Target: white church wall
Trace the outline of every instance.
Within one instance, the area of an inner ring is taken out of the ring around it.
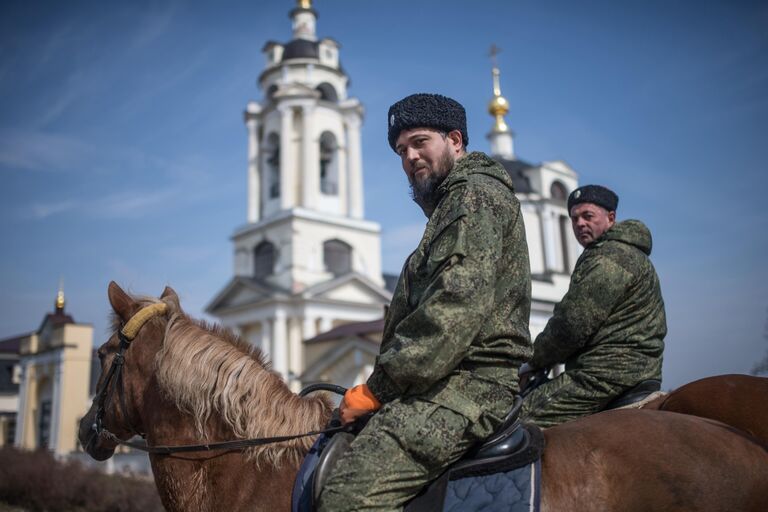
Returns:
[[[275,134],[279,144],[281,132],[281,119],[279,110],[274,109],[266,113],[262,120],[263,126],[263,136],[260,142],[262,151],[259,157],[259,170],[262,195],[261,199],[262,209],[262,218],[267,218],[279,211],[281,206],[280,194],[272,198],[270,193],[271,179],[269,167],[267,160],[270,156],[270,150],[273,149],[270,143],[270,135]],[[281,191],[283,185],[281,182]]]
[[[536,336],[542,332],[552,314],[552,310],[551,305],[534,302],[532,305],[529,326],[531,340],[535,340]]]
[[[292,229],[296,242],[293,256],[296,261],[294,279],[308,286],[329,279],[333,276],[326,271],[323,259],[323,242],[336,239],[344,242],[352,247],[352,271],[362,274],[377,284],[382,285],[381,268],[380,228],[374,223],[355,221],[348,219],[324,219],[317,215],[310,216],[301,214],[293,221]]]
[[[554,304],[560,301],[563,295],[567,292],[570,282],[570,276],[565,274],[549,274],[548,277],[551,281],[545,281],[534,279],[532,282],[532,297],[536,300],[549,302]]]
[[[339,101],[347,99],[347,90],[348,78],[335,69],[314,62],[310,59],[296,59],[270,69],[263,74],[260,81],[260,85],[263,91],[267,91],[273,86],[280,87],[285,84],[300,83],[315,89],[320,83],[327,83],[334,87]]]
[[[545,271],[541,221],[535,205],[522,201],[521,206],[525,227],[527,244],[529,251],[529,260],[532,274],[541,274]]]
[[[349,215],[349,205],[347,199],[348,164],[346,151],[347,147],[346,134],[341,117],[336,109],[323,105],[318,105],[315,109],[313,119],[313,139],[311,143],[319,145],[322,134],[328,132],[332,134],[337,145],[335,167],[336,189],[335,193],[326,193],[320,189],[320,179],[317,180],[318,186],[317,190],[313,191],[313,195],[317,198],[317,210],[336,215]]]

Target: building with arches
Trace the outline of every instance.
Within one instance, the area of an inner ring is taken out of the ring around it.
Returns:
[[[1,444],[10,444],[26,450],[46,449],[58,455],[67,455],[77,448],[77,430],[79,420],[90,405],[92,375],[93,325],[75,322],[72,316],[65,312],[65,298],[61,289],[56,298],[54,311],[46,314],[40,326],[36,331],[0,341],[0,352],[5,369],[13,372],[10,382],[4,382],[2,389],[14,394],[15,411],[4,411],[0,418]]]

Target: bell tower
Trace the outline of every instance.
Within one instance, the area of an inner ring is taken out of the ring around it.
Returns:
[[[348,96],[349,78],[340,65],[340,44],[331,38],[318,38],[316,30],[318,15],[310,0],[298,0],[289,14],[293,38],[286,43],[270,41],[261,48],[266,63],[257,80],[262,100],[248,102],[244,114],[248,146],[246,223],[235,230],[232,239],[234,246],[234,279],[208,307],[208,312],[242,333],[273,356],[274,367],[284,375],[301,372],[301,341],[343,322],[378,319],[391,295],[383,286],[379,224],[364,219],[361,136],[364,109],[359,100]],[[309,305],[322,293],[324,310]]]
[[[254,269],[259,257],[250,254],[254,234],[263,235],[265,240],[272,234],[271,226],[286,219],[320,222],[336,232],[335,238],[349,246],[349,258],[353,269],[381,284],[379,233],[379,225],[363,220],[362,157],[360,143],[360,130],[363,118],[363,108],[360,101],[347,95],[348,76],[341,70],[338,43],[330,38],[317,39],[316,30],[317,14],[309,0],[299,0],[291,13],[293,39],[287,43],[267,42],[263,48],[266,64],[257,81],[264,97],[261,102],[250,101],[244,113],[248,134],[248,194],[247,225],[235,232],[236,274],[241,275],[259,275],[294,291],[327,278],[327,266],[320,261],[322,241],[309,242],[311,233],[291,234],[289,240],[269,240],[290,249],[275,255],[274,271]]]

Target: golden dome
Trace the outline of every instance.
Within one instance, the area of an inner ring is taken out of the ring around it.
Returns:
[[[496,116],[501,116],[506,115],[509,111],[509,104],[507,100],[502,96],[496,96],[488,103],[488,111],[491,115]]]
[[[509,104],[506,98],[501,95],[500,82],[500,73],[498,68],[494,66],[492,70],[493,82],[493,90],[494,96],[490,101],[488,105],[488,112],[497,119],[493,128],[493,132],[508,132],[509,130],[503,117],[509,112]]]
[[[298,0],[297,3],[299,8],[306,9],[312,9],[311,0]]]

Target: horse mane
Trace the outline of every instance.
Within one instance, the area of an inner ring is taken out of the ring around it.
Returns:
[[[329,419],[332,406],[327,396],[300,397],[291,391],[278,373],[274,372],[261,351],[226,328],[187,316],[175,300],[163,299],[170,306],[162,348],[155,356],[156,374],[161,390],[181,410],[191,415],[199,435],[210,442],[230,439],[210,439],[211,420],[215,418],[236,438],[243,439],[301,434],[322,428]],[[290,441],[247,449],[248,456],[258,463],[264,462],[277,466],[284,462],[299,463],[311,446],[314,437],[306,437]]]

